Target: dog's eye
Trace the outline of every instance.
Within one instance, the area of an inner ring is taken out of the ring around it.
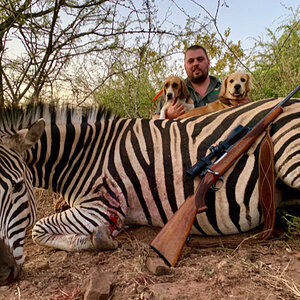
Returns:
[[[165,86],[167,89],[169,85],[169,83],[166,83]]]
[[[231,78],[230,83],[233,83],[235,81],[232,79]]]
[[[178,84],[177,83],[173,83],[172,87],[175,88],[179,87],[178,86]]]
[[[247,80],[245,78],[241,78],[241,82],[245,82]]]

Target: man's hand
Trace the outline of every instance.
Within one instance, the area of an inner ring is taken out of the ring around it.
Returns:
[[[168,109],[166,113],[166,118],[169,119],[174,119],[178,117],[182,114],[186,112],[185,111],[184,106],[178,101],[176,100],[172,102],[172,103]]]

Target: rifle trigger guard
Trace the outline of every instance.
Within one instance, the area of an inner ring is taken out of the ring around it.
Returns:
[[[217,188],[215,184],[215,183],[210,187],[212,190],[217,191],[221,188],[224,182],[224,180],[222,176],[219,176],[219,172],[212,171],[211,169],[207,168],[207,170],[206,171],[213,174],[218,177],[218,181],[219,179],[222,183],[222,185],[221,186]]]
[[[224,180],[222,176],[221,176],[217,179],[220,180],[222,184],[221,185],[220,187],[216,187],[216,183],[214,183],[211,187],[212,190],[217,191],[221,188],[224,182]]]

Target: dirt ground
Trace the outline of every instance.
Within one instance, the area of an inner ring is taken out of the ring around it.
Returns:
[[[38,299],[49,300],[83,299],[81,288],[83,282],[94,267],[102,271],[113,272],[114,276],[111,292],[110,299],[142,299],[146,300],[155,299],[203,299],[207,300],[214,299],[300,299],[300,234],[291,234],[286,227],[282,229],[281,222],[272,240],[256,244],[249,244],[242,242],[231,248],[223,246],[204,249],[185,246],[179,261],[175,268],[171,268],[169,274],[158,276],[150,272],[146,265],[147,257],[156,257],[155,253],[150,249],[149,244],[159,229],[146,227],[127,228],[118,238],[120,246],[117,250],[101,252],[93,251],[87,251],[79,253],[69,253],[36,245],[31,240],[29,231],[24,250],[26,257],[21,276],[17,281],[7,286],[0,287],[0,299],[24,299],[33,300]],[[53,212],[53,204],[46,192],[39,192],[39,215],[43,216]]]

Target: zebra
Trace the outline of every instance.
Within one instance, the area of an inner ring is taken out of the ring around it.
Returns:
[[[66,106],[37,105],[14,111],[6,110],[1,114],[0,125],[0,284],[5,284],[17,278],[24,260],[23,248],[26,229],[33,224],[32,237],[37,244],[69,251],[79,251],[87,249],[114,249],[118,247],[116,237],[125,224],[147,225],[162,227],[198,185],[200,178],[191,179],[185,172],[201,158],[207,155],[210,147],[225,139],[237,125],[253,126],[278,103],[280,99],[266,99],[198,117],[178,120],[164,120],[112,118],[102,108],[76,109]],[[249,231],[263,222],[258,196],[258,171],[257,160],[261,136],[251,147],[225,174],[222,188],[217,191],[210,190],[206,197],[207,211],[197,215],[191,233],[202,235],[228,235]],[[277,205],[284,196],[284,187],[288,186],[298,191],[300,187],[300,166],[299,162],[300,148],[300,99],[291,99],[285,106],[282,114],[273,122],[270,131],[274,146]],[[68,210],[43,218],[36,222],[36,206],[33,187],[48,189],[60,194],[70,206]]]

